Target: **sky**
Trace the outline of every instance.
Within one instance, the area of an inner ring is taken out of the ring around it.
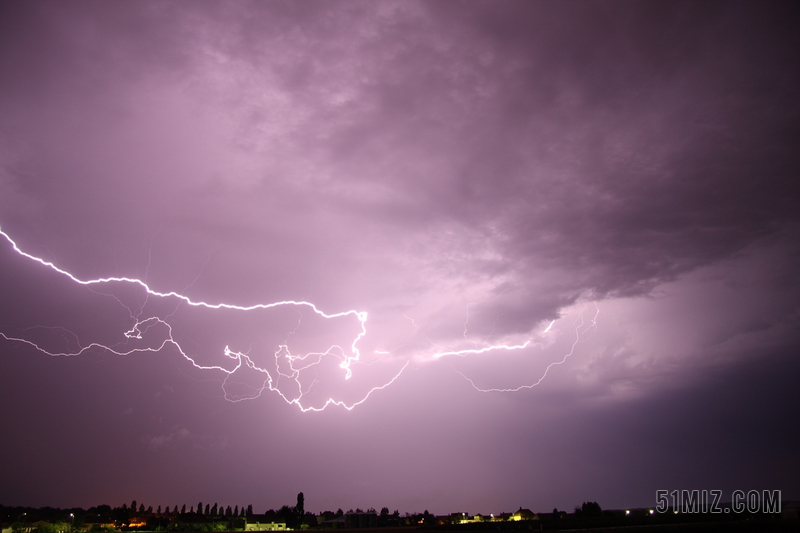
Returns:
[[[265,510],[293,504],[302,490],[307,511],[365,508],[438,513],[570,510],[588,500],[607,508],[653,507],[657,490],[716,489],[729,501],[734,490],[781,490],[784,500],[800,500],[800,388],[800,286],[795,277],[800,268],[800,128],[798,6],[793,2],[484,2],[476,1],[52,2],[11,0],[0,8],[0,504],[34,506],[191,505],[198,500]]]

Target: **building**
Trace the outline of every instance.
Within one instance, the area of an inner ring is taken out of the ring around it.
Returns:
[[[284,531],[288,530],[287,526],[285,521],[273,520],[267,519],[267,517],[263,515],[253,515],[246,518],[244,526],[245,531]]]
[[[509,519],[511,521],[537,520],[539,520],[539,516],[534,513],[528,509],[524,509],[520,508],[517,512],[513,513]]]
[[[354,512],[352,513],[345,513],[344,518],[344,527],[349,529],[362,528],[377,528],[377,513],[373,512]]]

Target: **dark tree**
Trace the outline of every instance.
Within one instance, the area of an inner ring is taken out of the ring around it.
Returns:
[[[253,511],[252,504],[247,505],[246,516],[250,517],[253,515]]]
[[[343,510],[340,508],[339,508],[336,513],[336,516],[339,517],[343,516],[344,514]]]
[[[239,517],[239,507],[240,506],[236,505],[233,512],[233,516]]]
[[[233,514],[232,508],[229,506],[228,505],[225,512],[225,516],[227,517],[231,517]]]
[[[286,523],[288,528],[295,529],[295,524],[297,517],[297,511],[296,507],[289,507],[288,505],[284,505],[276,512],[276,516]]]
[[[181,508],[180,514],[185,515],[186,511],[185,508],[185,504],[183,504]]]
[[[135,499],[133,499],[130,508],[131,512],[135,513],[137,509],[137,503]]]
[[[304,515],[304,495],[301,491],[297,496],[297,503],[296,507],[297,513],[299,517],[301,520]]]
[[[210,513],[212,516],[216,516],[218,513],[218,506],[216,502],[211,509],[210,512]],[[210,514],[208,512],[208,510],[206,514]]]
[[[197,514],[202,515],[203,513],[203,506],[202,502],[198,502],[197,509]]]
[[[205,515],[209,515],[210,513],[210,508],[209,504],[206,504],[205,506],[205,510],[203,514]]]
[[[161,506],[159,505],[157,509],[156,514],[160,515],[161,513]],[[149,508],[152,510],[152,507]],[[169,512],[167,511],[166,511],[167,513]]]
[[[583,502],[582,506],[579,508],[576,507],[576,514],[580,516],[587,517],[596,517],[601,516],[602,513],[600,505],[596,502]]]

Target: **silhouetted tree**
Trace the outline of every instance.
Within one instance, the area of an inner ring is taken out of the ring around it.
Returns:
[[[386,526],[388,522],[389,515],[389,511],[388,507],[382,507],[378,519],[378,525],[381,526]]]
[[[208,515],[210,514],[210,507],[208,503],[207,505],[206,503],[204,512],[203,514],[207,516]]]
[[[133,499],[130,508],[131,512],[135,513],[137,508],[137,503],[135,499]]]
[[[301,520],[305,513],[304,512],[304,495],[301,491],[297,496],[297,502],[296,509],[298,516]]]
[[[185,504],[183,504],[181,508],[181,514],[184,515],[185,515],[186,511],[185,508]]]
[[[576,507],[575,510],[575,514],[579,516],[586,517],[594,517],[601,516],[602,512],[600,505],[596,502],[584,502],[580,508]]]
[[[159,505],[157,509],[156,514],[160,515],[161,513],[161,505]],[[165,512],[168,513],[168,511]],[[152,510],[152,507],[151,508]]]
[[[276,516],[285,522],[289,528],[294,528],[297,516],[297,511],[295,507],[289,507],[288,505],[284,505],[277,511]]]
[[[211,509],[210,512],[210,513],[212,516],[216,516],[218,513],[218,506],[216,502]],[[209,514],[208,511],[207,514]]]
[[[340,507],[336,512],[336,516],[339,517],[343,516],[344,514],[343,510]]]
[[[197,507],[197,513],[198,515],[202,515],[203,513],[203,506],[202,502],[198,502]]]
[[[240,506],[236,505],[233,512],[233,516],[239,517],[239,507]]]
[[[232,508],[228,505],[225,512],[226,517],[231,517],[233,514]]]
[[[252,504],[250,504],[247,506],[246,515],[247,517],[251,517],[253,515],[253,511]]]

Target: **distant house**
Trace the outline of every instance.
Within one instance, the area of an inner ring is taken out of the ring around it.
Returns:
[[[278,519],[270,519],[263,515],[252,515],[246,518],[244,527],[245,531],[284,531],[288,529],[285,521]]]
[[[326,522],[329,522],[336,519],[337,517],[336,513],[329,511],[325,511],[316,516],[317,524],[322,524]]]
[[[321,513],[316,517],[318,525],[323,527],[332,528],[343,528],[345,524],[345,519],[344,515],[338,515],[335,513],[330,511],[326,511]]]
[[[362,528],[377,528],[377,513],[373,512],[353,512],[351,513],[345,513],[344,518],[344,527],[349,529]]]
[[[522,509],[521,507],[518,511],[511,515],[509,519],[511,521],[537,520],[539,520],[539,516],[534,513],[528,509]]]
[[[451,513],[449,516],[449,523],[454,524],[460,524],[472,522],[470,514],[463,512],[458,513]]]
[[[93,522],[89,523],[87,519],[87,521],[82,529],[86,531],[101,531],[116,530],[117,528],[115,522]]]
[[[318,525],[328,528],[333,528],[337,529],[345,527],[345,515],[338,516],[334,515],[332,519],[319,521],[323,516],[318,517]]]

